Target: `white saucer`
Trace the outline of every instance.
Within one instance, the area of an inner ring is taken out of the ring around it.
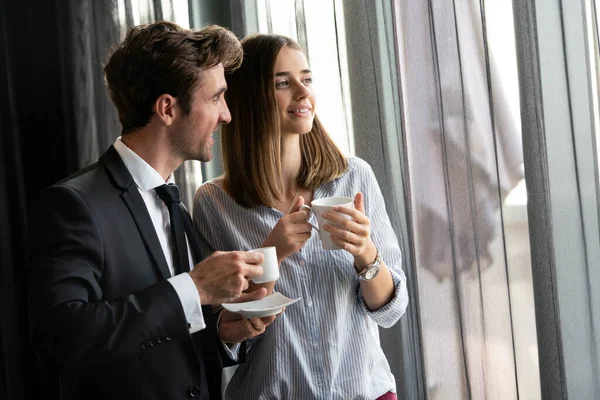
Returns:
[[[291,299],[281,294],[276,292],[260,300],[257,300],[240,303],[223,303],[222,306],[229,311],[239,314],[246,318],[259,317],[264,317],[277,314],[285,307],[298,301],[301,298]]]

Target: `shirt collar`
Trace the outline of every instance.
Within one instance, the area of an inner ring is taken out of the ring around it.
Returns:
[[[144,191],[148,191],[164,184],[165,182],[159,173],[138,155],[134,151],[129,148],[122,142],[121,137],[118,137],[113,145],[129,171],[138,187]],[[167,184],[174,183],[174,178],[172,173],[166,181]]]

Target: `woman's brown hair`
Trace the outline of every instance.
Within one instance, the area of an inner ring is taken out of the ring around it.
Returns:
[[[280,122],[275,94],[274,71],[276,60],[282,48],[288,46],[299,51],[303,51],[295,41],[282,35],[266,34],[254,34],[242,40],[244,56],[240,68],[227,77],[228,89],[225,96],[233,120],[222,127],[221,142],[222,154],[225,172],[225,189],[238,204],[247,207],[261,205],[272,207],[283,195],[281,164],[281,137]],[[340,176],[347,169],[348,163],[346,158],[328,135],[317,116],[315,116],[311,131],[300,136],[301,166],[298,184],[306,188],[313,189]]]
[[[123,135],[144,126],[151,120],[153,103],[161,94],[169,94],[176,97],[186,115],[190,112],[193,93],[201,83],[202,76],[199,72],[222,64],[226,72],[231,72],[240,65],[242,58],[242,49],[239,41],[233,33],[225,28],[215,25],[211,25],[197,31],[183,28],[169,21],[160,21],[135,27],[129,30],[124,40],[114,51],[104,69],[110,97],[117,109]]]

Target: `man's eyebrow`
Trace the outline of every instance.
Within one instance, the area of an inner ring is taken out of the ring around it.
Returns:
[[[284,76],[288,76],[292,73],[288,71],[281,71],[283,72],[279,72],[275,73],[275,77]],[[305,69],[301,71],[300,72],[304,74],[313,72],[309,69]]]
[[[219,96],[227,90],[227,87],[225,86],[221,88],[216,92],[215,93],[212,97],[212,98],[217,97]]]

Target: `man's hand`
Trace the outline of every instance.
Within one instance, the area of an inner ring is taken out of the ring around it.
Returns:
[[[263,261],[264,257],[260,252],[250,252],[236,251],[234,252],[215,252],[200,263],[190,273],[190,274],[199,292],[201,304],[206,305],[210,304],[217,305],[225,302],[229,302],[239,297],[248,287],[248,280],[260,275],[264,272],[260,265]]]
[[[247,319],[236,313],[230,312],[224,309],[220,315],[218,331],[222,341],[228,344],[235,343],[239,343],[249,338],[255,337],[263,333],[268,325],[275,321],[276,315],[260,318],[253,318]],[[266,288],[261,288],[253,292],[241,295],[233,302],[243,302],[263,299],[267,293]]]

